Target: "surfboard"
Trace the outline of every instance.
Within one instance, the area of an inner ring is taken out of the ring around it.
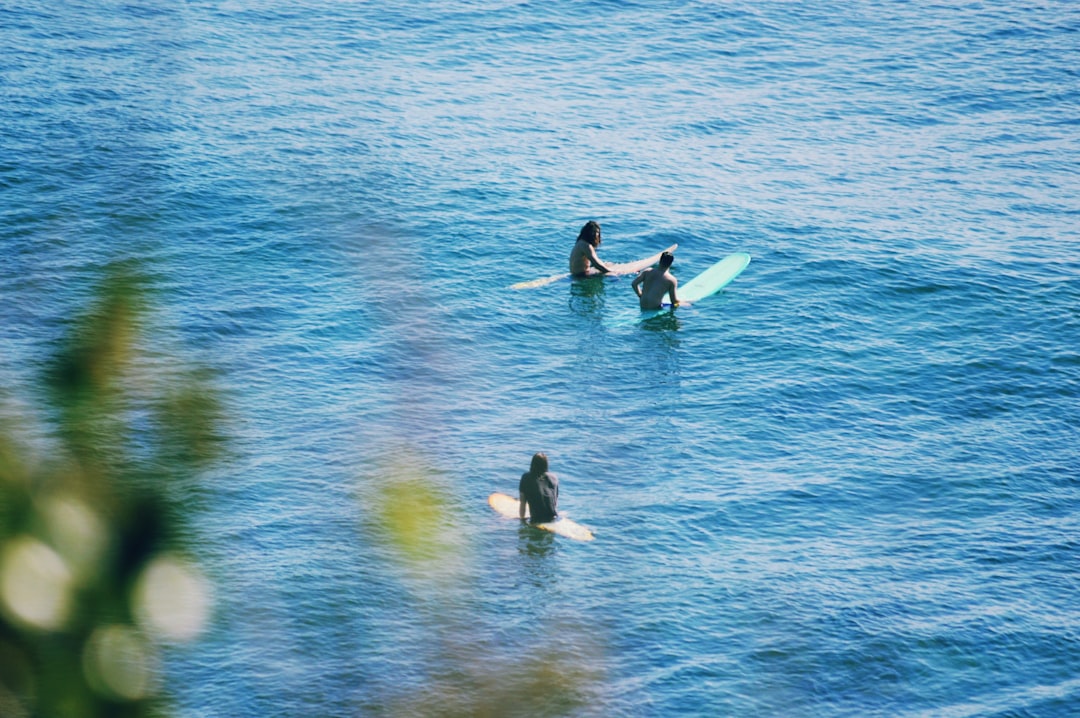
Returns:
[[[679,244],[674,244],[669,247],[648,257],[631,262],[621,263],[611,263],[607,265],[611,271],[606,276],[618,276],[636,273],[650,267],[658,262],[663,252],[674,252]],[[564,273],[522,282],[511,285],[511,289],[528,289],[544,286],[572,276],[568,273]],[[590,277],[603,274],[595,270],[588,273]]]
[[[729,255],[717,262],[676,290],[680,303],[694,303],[717,293],[738,276],[750,262],[751,258],[747,253],[738,252]]]
[[[569,538],[581,541],[590,541],[594,539],[592,532],[587,528],[567,518],[559,516],[554,522],[530,524],[536,528]],[[502,516],[515,519],[519,519],[519,501],[511,496],[502,493],[496,492],[490,495],[488,499],[489,505]],[[528,507],[526,507],[526,516],[528,516]]]

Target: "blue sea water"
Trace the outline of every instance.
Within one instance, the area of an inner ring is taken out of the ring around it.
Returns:
[[[1080,708],[1080,6],[1068,1],[837,3],[571,0],[566,2],[125,1],[28,2],[0,4],[0,373],[9,413],[29,412],[41,363],[105,265],[129,257],[144,259],[158,282],[158,330],[168,346],[221,370],[236,455],[210,479],[213,500],[198,520],[204,569],[215,578],[215,621],[199,642],[170,654],[165,676],[182,716],[382,715],[408,712],[415,696],[435,689],[453,706],[474,676],[556,648],[588,676],[589,698],[574,716],[1069,716]],[[721,295],[656,321],[623,322],[636,303],[625,277],[513,291],[511,283],[561,272],[579,227],[592,218],[604,227],[603,259],[629,262],[678,241],[675,271],[682,282],[734,250],[755,259]],[[418,570],[382,541],[372,509],[382,486],[418,474],[447,497],[442,568]],[[560,508],[598,535],[587,545],[521,531],[485,506],[490,491],[513,491],[533,452],[545,450],[562,482]]]

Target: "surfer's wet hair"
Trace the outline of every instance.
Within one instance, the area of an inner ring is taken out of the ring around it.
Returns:
[[[547,472],[549,464],[546,454],[539,452],[533,455],[530,467],[530,473],[534,476],[538,476]]]
[[[659,261],[660,268],[665,268],[670,267],[673,262],[674,258],[673,254],[666,251],[661,254]]]
[[[595,221],[590,220],[581,229],[578,236],[578,241],[585,241],[590,244],[596,245],[600,243],[601,239],[601,229],[599,224]]]

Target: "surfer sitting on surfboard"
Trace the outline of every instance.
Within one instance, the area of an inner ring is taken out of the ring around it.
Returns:
[[[558,480],[554,474],[548,472],[548,459],[544,453],[536,453],[532,458],[530,470],[522,475],[519,485],[519,518],[524,520],[526,504],[530,514],[530,523],[546,523],[554,520],[557,516]]]
[[[640,308],[644,310],[660,309],[665,294],[669,295],[672,307],[678,306],[678,300],[676,295],[677,279],[667,271],[672,264],[674,257],[670,252],[664,252],[661,256],[657,266],[643,271],[633,280],[631,286],[639,298]]]
[[[590,272],[590,266],[602,273],[609,273],[609,268],[601,262],[596,252],[596,248],[601,244],[601,227],[596,221],[589,221],[582,228],[578,236],[569,258],[569,265],[570,273],[577,277],[587,276]]]

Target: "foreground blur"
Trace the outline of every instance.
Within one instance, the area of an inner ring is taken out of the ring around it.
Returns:
[[[148,294],[133,268],[114,269],[98,290],[94,307],[73,322],[42,377],[44,407],[39,417],[10,417],[0,429],[0,716],[136,716],[168,713],[166,693],[159,671],[161,648],[171,643],[191,641],[205,628],[211,608],[210,586],[186,549],[192,501],[199,495],[198,475],[221,453],[219,406],[204,373],[183,368],[176,361],[155,356],[142,344]],[[40,434],[36,443],[14,438]]]

